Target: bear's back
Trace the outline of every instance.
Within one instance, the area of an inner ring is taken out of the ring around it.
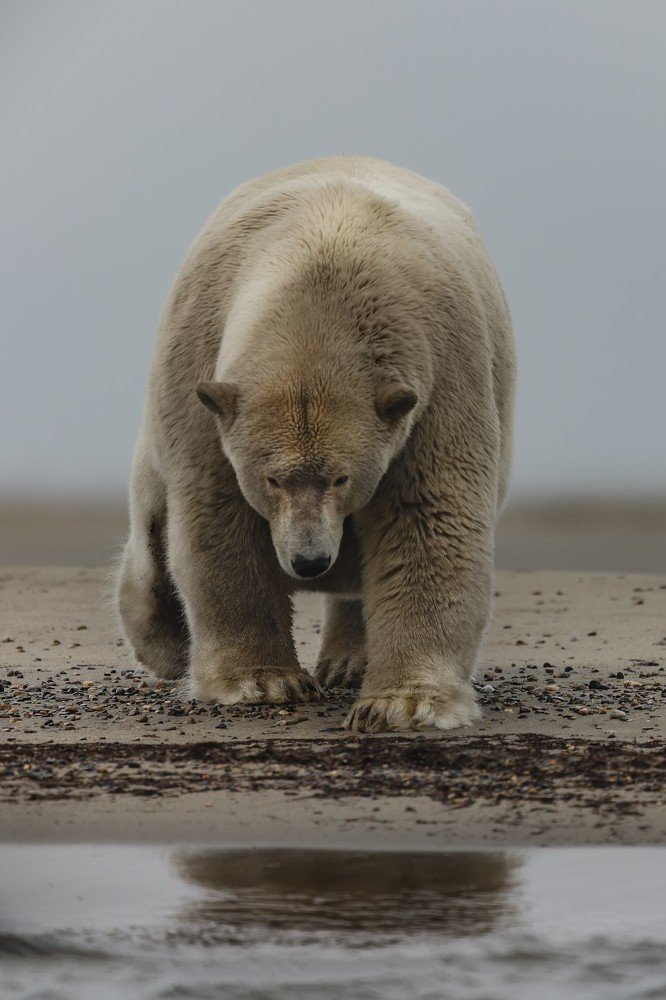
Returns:
[[[216,228],[231,223],[241,227],[247,225],[248,232],[255,232],[262,218],[269,222],[303,196],[329,186],[349,182],[355,187],[359,185],[392,205],[396,205],[429,228],[439,229],[442,234],[462,227],[468,231],[475,232],[472,211],[456,198],[443,186],[413,171],[374,157],[341,154],[303,161],[268,173],[241,184],[223,201],[210,223]]]

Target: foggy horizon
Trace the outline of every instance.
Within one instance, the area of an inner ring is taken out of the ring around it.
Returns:
[[[4,3],[1,18],[1,121],[5,150],[0,166],[3,233],[0,287],[4,339],[1,408],[4,497],[124,498],[159,316],[186,249],[217,204],[240,182],[297,160],[343,152],[384,157],[442,183],[471,208],[500,275],[514,317],[519,365],[513,498],[591,496],[655,497],[665,492],[664,401],[666,286],[664,282],[666,60],[662,59],[666,7],[655,2],[534,5],[522,2],[340,2],[329,9],[294,0],[279,5],[119,0],[112,5],[60,2]]]

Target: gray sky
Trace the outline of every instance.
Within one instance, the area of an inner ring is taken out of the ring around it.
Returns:
[[[439,180],[471,206],[501,275],[514,314],[520,365],[514,493],[647,492],[666,488],[665,346],[666,4],[659,0],[523,0],[401,0],[233,0],[4,1],[0,9],[0,301],[2,332],[0,442],[4,493],[122,493],[139,422],[155,329],[164,297],[189,243],[216,204],[242,180],[299,159],[342,152],[382,156]]]

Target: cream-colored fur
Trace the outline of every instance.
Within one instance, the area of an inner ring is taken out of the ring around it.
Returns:
[[[118,600],[125,633],[139,660],[161,677],[189,676],[196,695],[221,701],[308,699],[328,684],[362,685],[346,724],[356,730],[464,726],[479,716],[470,679],[489,614],[492,590],[494,526],[508,487],[515,366],[510,316],[496,275],[467,209],[442,187],[410,171],[368,157],[338,156],[298,164],[244,184],[226,199],[191,247],[168,299],[161,322],[131,484],[131,529],[119,577]],[[291,595],[298,587],[325,591],[327,608],[316,681],[299,667],[291,633]]]

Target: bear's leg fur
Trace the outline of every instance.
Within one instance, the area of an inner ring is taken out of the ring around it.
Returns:
[[[479,717],[471,676],[490,611],[497,480],[486,472],[498,452],[491,432],[487,433],[485,463],[471,450],[447,455],[446,447],[458,447],[465,440],[456,427],[422,431],[423,437],[387,486],[386,495],[376,498],[357,518],[364,553],[364,588],[368,654],[368,664],[359,698],[345,722],[355,731],[420,728],[448,729],[470,724]],[[423,468],[437,470],[437,478],[429,481],[420,473]],[[434,453],[427,455],[429,443]]]
[[[138,452],[133,469],[130,508],[130,534],[125,547],[118,578],[117,601],[125,637],[137,660],[161,678],[174,679],[183,676],[187,671],[188,635],[183,608],[167,566],[165,549],[166,505],[164,484],[145,456]]]
[[[190,677],[193,696],[222,703],[306,701],[318,696],[320,690],[312,677],[299,666],[291,631],[292,605],[290,595],[277,562],[267,526],[242,498],[236,486],[214,486],[211,492],[209,479],[206,484],[194,484],[169,499],[169,564],[186,609],[190,635]]]
[[[361,600],[340,598],[334,595],[327,595],[325,599],[325,613],[321,646],[315,675],[317,680],[322,686],[329,687],[335,686],[357,688],[361,685],[367,661],[365,626],[363,615],[363,604]]]

